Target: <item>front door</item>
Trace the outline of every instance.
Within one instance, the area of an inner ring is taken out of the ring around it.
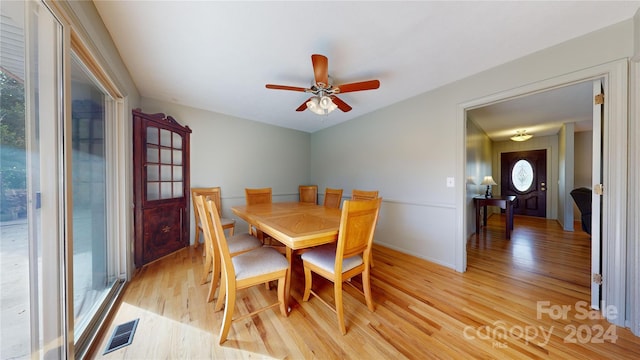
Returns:
[[[516,199],[513,209],[515,215],[523,215],[541,217],[546,218],[546,191],[547,187],[546,170],[546,149],[538,150],[503,153],[501,155],[501,196],[515,195]]]

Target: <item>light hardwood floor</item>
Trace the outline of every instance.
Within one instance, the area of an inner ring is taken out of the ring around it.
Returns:
[[[199,285],[202,258],[200,252],[190,247],[143,268],[127,288],[118,311],[94,354],[94,358],[119,359],[179,359],[236,358],[323,359],[536,358],[640,359],[640,340],[627,329],[613,326],[604,320],[584,318],[589,298],[590,239],[583,231],[563,232],[555,221],[522,217],[517,217],[511,241],[504,240],[504,216],[494,215],[478,237],[472,235],[468,242],[468,272],[462,273],[379,246],[374,247],[375,266],[372,270],[372,287],[376,310],[371,314],[359,294],[347,286],[344,298],[347,335],[340,335],[335,314],[313,298],[307,303],[301,302],[304,280],[300,262],[295,262],[292,283],[292,311],[286,319],[276,311],[263,312],[258,316],[233,323],[228,341],[221,346],[217,344],[222,315],[213,311],[213,305],[205,302],[208,284]],[[133,344],[103,356],[107,340],[116,325],[136,318],[140,320]],[[244,314],[275,299],[277,291],[258,286],[239,293],[236,313]],[[332,299],[332,284],[314,277],[314,286],[325,299]],[[560,310],[563,306],[568,309],[564,314]]]

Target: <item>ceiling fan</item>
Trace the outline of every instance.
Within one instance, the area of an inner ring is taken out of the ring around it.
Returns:
[[[325,115],[337,108],[344,112],[352,111],[352,107],[336,96],[338,94],[358,91],[378,89],[380,85],[379,80],[371,80],[360,82],[351,83],[334,86],[328,74],[328,60],[326,56],[317,54],[313,54],[311,57],[314,73],[314,81],[310,88],[297,87],[282,85],[266,84],[266,88],[271,89],[296,91],[310,93],[314,95],[298,107],[295,111],[303,111],[307,108],[317,114]]]

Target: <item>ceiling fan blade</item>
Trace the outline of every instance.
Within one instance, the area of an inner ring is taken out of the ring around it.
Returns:
[[[303,111],[307,109],[307,104],[306,106],[307,102],[312,98],[310,98],[308,99],[297,108],[296,111],[299,111],[297,112]]]
[[[334,103],[341,111],[346,112],[352,110],[352,107],[346,103],[342,100],[335,96],[331,96],[331,98]]]
[[[282,85],[266,84],[266,88],[270,89],[283,90],[297,91],[304,92],[307,90],[306,88],[290,86]]]
[[[312,54],[312,63],[313,65],[315,82],[321,87],[328,87],[328,60],[326,56],[321,55],[317,54]]]
[[[378,89],[380,85],[379,80],[370,80],[368,81],[358,82],[354,83],[344,84],[335,87],[340,90],[336,93],[344,93],[358,91]]]

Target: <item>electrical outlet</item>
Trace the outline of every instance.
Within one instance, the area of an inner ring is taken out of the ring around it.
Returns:
[[[446,186],[449,188],[453,188],[455,185],[454,177],[447,177],[446,180]]]

